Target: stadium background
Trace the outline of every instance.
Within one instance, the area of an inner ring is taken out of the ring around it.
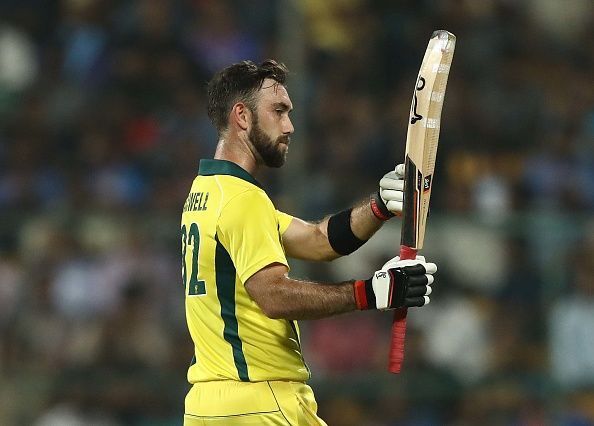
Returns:
[[[287,166],[261,177],[276,204],[283,210],[312,220],[334,212],[375,189],[378,178],[402,156],[412,88],[428,38],[434,29],[445,28],[459,36],[445,104],[439,160],[425,253],[440,265],[433,305],[410,315],[405,370],[399,377],[385,373],[391,315],[362,313],[302,324],[303,342],[322,416],[332,425],[543,424],[594,425],[594,3],[590,0],[407,0],[397,1],[329,0],[172,1],[144,0],[1,0],[0,5],[0,425],[179,425],[191,348],[184,323],[177,234],[181,207],[200,157],[212,157],[217,138],[205,115],[204,84],[214,71],[234,61],[272,57],[285,62],[293,72],[290,83],[296,129]],[[362,252],[328,265],[294,264],[294,275],[333,280],[365,277],[394,253],[399,233],[397,219],[382,230]]]

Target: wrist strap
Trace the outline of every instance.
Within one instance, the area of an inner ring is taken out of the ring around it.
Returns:
[[[381,197],[378,190],[378,192],[372,193],[370,197],[370,203],[371,209],[376,218],[382,221],[386,221],[395,216],[392,212],[389,211]]]
[[[365,310],[369,309],[366,295],[365,286],[365,281],[361,280],[357,280],[354,284],[354,293],[356,305],[358,310]]]
[[[372,279],[367,280],[359,280],[355,281],[354,286],[354,293],[357,309],[362,310],[375,309],[377,305],[376,304],[376,300],[372,285]]]

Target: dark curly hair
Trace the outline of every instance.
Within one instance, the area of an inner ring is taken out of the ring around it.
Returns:
[[[251,61],[245,61],[231,65],[217,73],[210,81],[207,86],[208,98],[208,116],[219,133],[227,129],[228,125],[228,116],[233,105],[238,102],[244,102],[253,112],[255,108],[255,94],[261,87],[266,78],[272,79],[278,83],[284,85],[288,74],[288,68],[283,64],[271,59],[269,59],[257,65]]]

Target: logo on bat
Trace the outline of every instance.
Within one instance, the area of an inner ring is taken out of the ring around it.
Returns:
[[[418,102],[416,92],[424,89],[426,83],[425,79],[421,76],[419,76],[415,89],[415,91],[413,95],[413,116],[410,121],[411,124],[415,124],[415,123],[423,118],[423,116],[419,115],[416,110],[417,108],[417,104]]]
[[[432,176],[430,175],[426,176],[425,176],[423,180],[423,189],[424,191],[428,191],[431,187],[431,182]]]

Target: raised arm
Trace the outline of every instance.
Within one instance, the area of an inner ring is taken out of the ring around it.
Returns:
[[[362,245],[382,226],[383,222],[400,213],[402,209],[403,190],[404,184],[402,179],[404,171],[402,165],[394,171],[388,173],[381,179],[379,191],[350,209],[325,217],[322,221],[315,223],[305,221],[295,217],[281,238],[287,255],[294,258],[319,261],[328,261],[353,252]]]
[[[324,261],[329,261],[346,254],[344,250],[340,254],[331,244],[328,234],[328,225],[331,218],[334,224],[333,229],[339,228],[336,232],[348,233],[346,226],[347,222],[353,234],[363,245],[383,224],[371,211],[369,200],[365,200],[353,208],[325,218],[321,221],[316,223],[308,222],[298,218],[294,218],[282,237],[283,244],[289,257],[307,260]]]

